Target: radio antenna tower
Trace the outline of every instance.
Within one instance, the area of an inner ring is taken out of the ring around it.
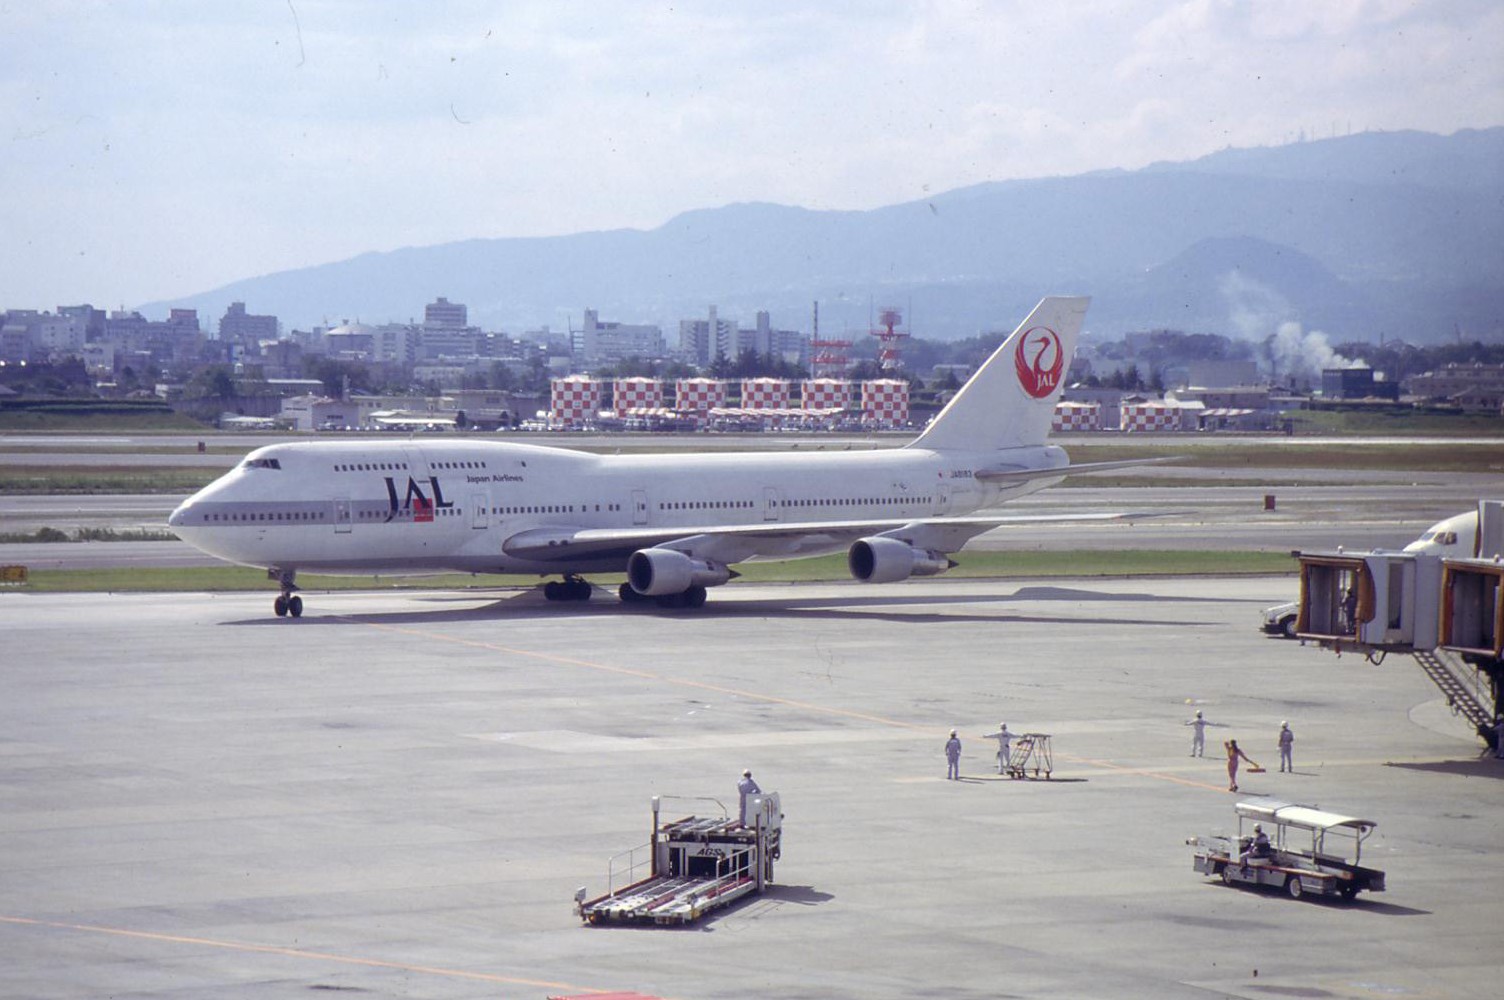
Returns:
[[[819,331],[819,322],[818,301],[813,305],[813,333],[810,341],[811,355],[810,362],[811,376],[815,378],[844,376],[849,369],[849,359],[848,352],[853,342],[846,339],[822,338]]]
[[[882,309],[879,315],[879,327],[871,330],[871,335],[879,339],[878,355],[879,366],[882,371],[895,371],[901,367],[902,340],[910,336],[908,332],[897,329],[902,322],[902,315],[897,307],[889,306]]]

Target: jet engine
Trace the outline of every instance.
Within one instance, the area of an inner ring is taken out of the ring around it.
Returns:
[[[953,565],[944,554],[931,550],[919,549],[899,539],[883,537],[872,537],[857,540],[848,550],[848,566],[852,577],[859,581],[874,583],[897,582],[913,575],[926,576],[942,573]]]
[[[682,593],[693,586],[708,587],[726,583],[732,576],[727,566],[695,559],[677,550],[658,548],[650,548],[634,552],[629,558],[627,570],[628,581],[633,590],[645,596],[661,596]]]

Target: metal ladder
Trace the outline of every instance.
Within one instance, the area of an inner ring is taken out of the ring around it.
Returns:
[[[1454,713],[1463,716],[1480,734],[1494,722],[1493,713],[1482,704],[1471,689],[1448,661],[1450,655],[1441,650],[1430,651],[1416,649],[1412,654],[1421,667],[1446,697]]]

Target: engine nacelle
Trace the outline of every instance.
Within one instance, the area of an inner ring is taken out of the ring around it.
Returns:
[[[881,537],[863,538],[852,544],[848,552],[848,567],[853,578],[863,582],[877,583],[896,582],[914,575],[923,576],[936,575],[949,569],[952,564],[944,554],[930,550],[920,549],[898,539]]]
[[[633,590],[645,596],[661,596],[682,593],[692,586],[710,587],[726,583],[731,577],[730,571],[726,566],[695,559],[677,550],[650,548],[634,552],[629,558],[627,570],[628,581]]]

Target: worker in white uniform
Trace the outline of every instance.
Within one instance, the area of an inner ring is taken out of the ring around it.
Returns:
[[[1287,721],[1282,721],[1280,731],[1278,735],[1278,746],[1280,758],[1280,772],[1293,772],[1293,733],[1290,729]]]
[[[1000,722],[998,732],[985,734],[981,738],[997,740],[999,745],[997,753],[998,767],[998,774],[1006,774],[1011,761],[1011,742],[1015,735],[1008,730],[1005,722]]]
[[[947,780],[959,780],[959,761],[961,754],[962,746],[957,734],[957,730],[952,729],[945,745],[945,753],[947,761]]]
[[[1204,755],[1205,728],[1208,724],[1204,718],[1201,710],[1197,710],[1193,719],[1184,724],[1193,727],[1193,742],[1190,756],[1197,757]]]
[[[737,784],[740,798],[740,822],[743,826],[747,825],[747,804],[749,796],[761,795],[761,789],[752,776],[750,769],[744,769],[741,781]]]

